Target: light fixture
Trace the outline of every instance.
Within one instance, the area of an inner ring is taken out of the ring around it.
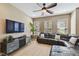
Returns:
[[[46,10],[42,10],[43,13],[46,13]]]

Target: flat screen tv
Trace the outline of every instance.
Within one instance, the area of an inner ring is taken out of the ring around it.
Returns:
[[[20,23],[19,28],[20,28],[20,32],[24,32],[24,24],[22,23]]]
[[[19,27],[20,27],[18,22],[14,22],[14,30],[15,32],[19,32],[20,31]]]
[[[6,33],[13,33],[24,32],[24,23],[19,22],[6,19]]]

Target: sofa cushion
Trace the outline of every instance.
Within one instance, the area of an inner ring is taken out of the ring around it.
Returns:
[[[72,37],[71,36],[65,35],[61,35],[60,38],[61,40],[70,41],[68,40]]]
[[[45,38],[51,38],[55,39],[53,38],[54,36],[52,34],[48,33],[44,33]]]
[[[56,33],[55,38],[56,40],[60,40],[60,35],[57,35]]]
[[[49,35],[51,34],[48,33],[43,34],[45,35],[45,38],[49,38]]]

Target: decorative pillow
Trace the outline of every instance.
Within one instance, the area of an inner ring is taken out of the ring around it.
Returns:
[[[55,39],[58,40],[60,40],[60,35],[55,35]]]
[[[71,37],[69,41],[71,43],[75,45],[75,44],[77,40],[77,38],[73,37]]]
[[[43,38],[44,38],[44,34],[41,34],[40,37]]]

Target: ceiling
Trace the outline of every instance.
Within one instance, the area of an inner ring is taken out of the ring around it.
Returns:
[[[25,13],[29,16],[33,18],[40,17],[51,16],[55,15],[64,14],[71,13],[75,8],[79,7],[79,3],[57,3],[57,6],[53,8],[49,9],[55,13],[51,14],[46,13],[43,15],[41,15],[42,12],[41,11],[37,12],[32,12],[35,10],[37,10],[41,8],[35,3],[11,3],[11,4]],[[48,6],[50,3],[47,3]],[[40,5],[42,5],[41,2]]]

